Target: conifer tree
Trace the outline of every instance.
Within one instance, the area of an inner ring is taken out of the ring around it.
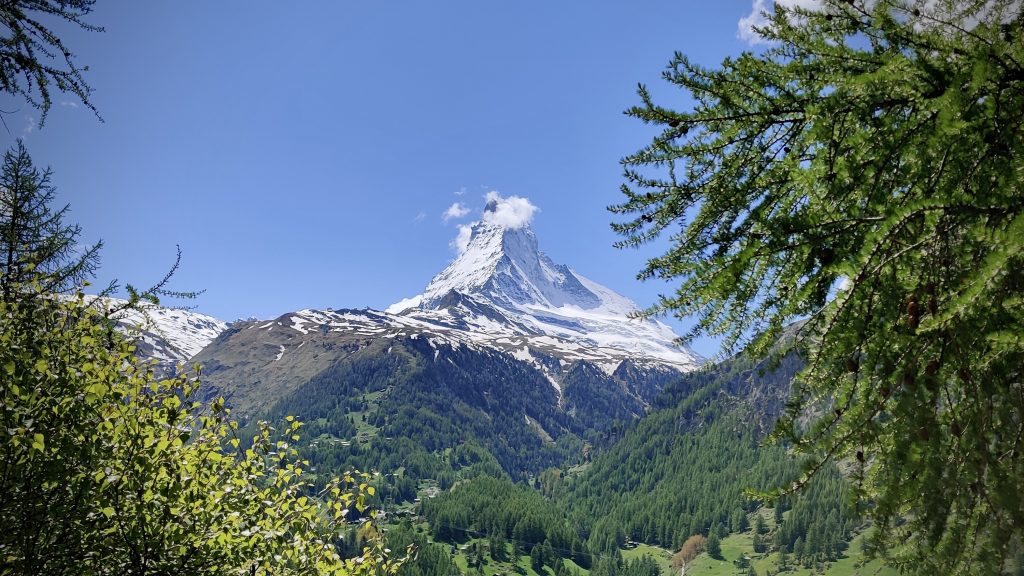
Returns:
[[[624,201],[610,210],[629,218],[612,225],[624,237],[619,246],[635,246],[672,233],[669,252],[650,260],[640,277],[677,280],[678,288],[646,312],[696,316],[695,334],[724,335],[727,350],[740,345],[761,354],[797,319],[796,342],[808,351],[808,366],[794,383],[792,401],[774,436],[810,458],[806,475],[794,485],[797,490],[829,461],[845,458],[854,465],[854,499],[875,524],[869,551],[912,573],[998,574],[1015,542],[1024,537],[1024,448],[1022,444],[1024,356],[1024,133],[1024,7],[1010,0],[826,0],[811,8],[777,6],[760,33],[769,47],[706,68],[677,53],[664,77],[690,94],[695,104],[681,112],[655,102],[645,87],[639,89],[641,104],[627,113],[662,129],[650,145],[625,159]],[[819,417],[812,427],[799,424],[808,413]]]
[[[51,172],[49,168],[41,171],[35,167],[23,142],[19,139],[12,149],[5,152],[0,177],[0,294],[6,302],[31,297],[37,293],[49,294],[63,292],[92,277],[98,266],[101,241],[82,249],[78,243],[81,227],[64,222],[69,210],[68,206],[55,210],[51,206],[54,201],[55,188],[51,183]],[[31,282],[38,283],[38,290],[33,290],[27,285]]]
[[[755,532],[754,536],[752,538],[752,548],[755,553],[762,553],[766,551],[766,547],[764,543],[763,536],[760,534]]]
[[[735,533],[741,533],[747,531],[749,524],[745,511],[741,509],[738,509],[734,511],[730,521],[730,530]]]
[[[543,572],[543,568],[545,561],[543,550],[541,544],[535,544],[530,551],[530,555],[531,567],[539,574]]]
[[[6,0],[0,4],[0,68],[0,91],[23,98],[32,106],[41,112],[40,125],[42,125],[51,106],[53,88],[73,95],[96,114],[96,109],[90,98],[92,90],[82,74],[88,67],[81,67],[75,62],[74,55],[57,33],[54,24],[71,23],[85,31],[98,32],[103,29],[88,23],[84,19],[92,10],[95,0]]]
[[[713,558],[721,559],[721,542],[717,532],[712,529],[707,539],[707,554]]]

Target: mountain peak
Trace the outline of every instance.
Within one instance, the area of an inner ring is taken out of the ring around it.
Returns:
[[[539,250],[537,238],[528,222],[522,222],[517,227],[483,220],[472,224],[469,240],[457,258],[431,281],[424,292],[420,308],[433,309],[451,290],[476,295],[500,307],[517,309],[526,306],[557,308],[569,305],[585,310],[599,307],[602,303],[601,297],[588,289],[576,274],[566,266],[556,264]],[[631,310],[637,309],[630,303],[626,306]],[[624,302],[614,303],[621,308]]]
[[[639,357],[658,359],[678,365],[696,366],[701,359],[691,351],[675,344],[676,334],[662,322],[634,318],[639,308],[629,299],[581,275],[567,266],[555,263],[540,250],[537,238],[530,224],[535,207],[527,199],[516,197],[503,198],[493,193],[488,195],[482,219],[462,228],[458,256],[429,283],[422,294],[389,307],[388,312],[414,315],[458,308],[473,308],[473,316],[482,315],[481,309],[492,308],[497,314],[487,315],[488,321],[505,318],[508,329],[518,334],[558,338],[581,346],[615,350]]]
[[[489,197],[485,205],[484,209],[484,213],[494,213],[497,211],[498,203],[498,198]]]

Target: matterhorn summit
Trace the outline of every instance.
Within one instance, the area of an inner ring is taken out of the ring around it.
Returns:
[[[703,361],[696,353],[675,343],[677,336],[665,323],[631,317],[639,309],[631,300],[581,275],[567,266],[555,263],[539,249],[537,238],[529,224],[535,208],[525,199],[514,196],[504,198],[493,192],[488,195],[482,219],[461,228],[457,258],[431,280],[422,294],[389,307],[387,311],[411,318],[437,319],[439,315],[456,315],[482,333],[497,331],[504,337],[530,338],[530,347],[538,346],[561,357],[572,350],[571,356],[587,350],[615,361],[627,357],[663,362],[685,369],[696,367]]]

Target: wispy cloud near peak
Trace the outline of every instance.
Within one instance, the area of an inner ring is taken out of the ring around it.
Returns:
[[[448,222],[449,220],[462,218],[469,214],[470,210],[461,203],[459,202],[455,202],[442,213],[442,218],[444,222]]]
[[[739,19],[737,26],[737,37],[751,45],[764,44],[769,43],[753,29],[757,27],[764,27],[769,23],[766,13],[772,12],[776,4],[786,7],[798,7],[810,10],[821,9],[823,0],[775,0],[752,0],[751,12]]]

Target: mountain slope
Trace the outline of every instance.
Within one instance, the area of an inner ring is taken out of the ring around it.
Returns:
[[[616,420],[627,421],[642,416],[657,390],[681,373],[676,368],[647,361],[620,360],[612,371],[584,358],[571,360],[576,351],[550,346],[551,355],[519,344],[492,345],[476,340],[477,335],[450,325],[428,325],[406,317],[365,310],[303,310],[269,321],[235,323],[192,360],[203,365],[203,380],[213,394],[224,395],[236,414],[244,418],[295,415],[307,421],[322,419],[336,422],[358,412],[384,436],[411,438],[432,452],[472,440],[487,448],[513,477],[560,464],[580,453],[584,442],[603,443],[603,434]],[[373,395],[372,407],[360,406],[365,395]]]
[[[512,478],[522,478],[548,467],[581,460],[585,445],[602,446],[630,422],[644,415],[662,387],[703,361],[695,353],[674,343],[675,335],[665,324],[628,317],[638,309],[631,301],[544,256],[528,223],[500,223],[486,216],[473,229],[458,257],[430,282],[421,296],[388,310],[299,310],[272,320],[234,323],[193,359],[204,366],[204,381],[213,393],[224,395],[237,416],[247,419],[291,414],[314,422],[317,431],[344,436],[362,428],[387,437],[411,439],[429,452],[442,451],[470,440],[490,452]],[[499,198],[488,205],[489,215],[501,210]]]
[[[736,357],[708,370],[686,374],[668,385],[654,401],[655,409],[625,433],[621,440],[597,458],[584,474],[570,482],[562,496],[563,504],[572,509],[577,523],[591,534],[592,549],[609,551],[632,539],[674,549],[690,534],[705,533],[719,523],[729,528],[733,514],[751,510],[742,493],[748,487],[768,488],[794,478],[800,466],[786,456],[784,448],[758,445],[784,406],[791,379],[802,364],[796,354],[789,354],[777,365]]]

